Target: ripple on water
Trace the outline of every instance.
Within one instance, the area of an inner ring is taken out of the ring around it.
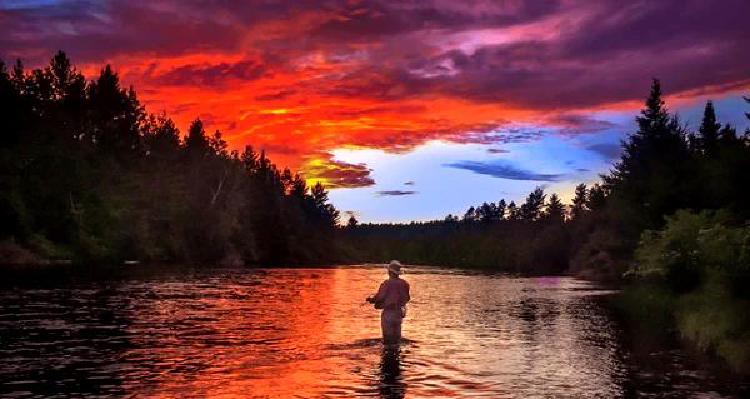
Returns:
[[[383,398],[456,397],[587,397],[674,396],[723,397],[727,389],[705,372],[691,367],[683,353],[666,349],[657,353],[659,365],[669,364],[667,370],[637,365],[623,339],[623,332],[603,299],[612,292],[568,277],[521,278],[429,268],[412,268],[406,278],[411,282],[413,299],[404,327],[405,339],[400,347],[384,347],[379,337],[379,314],[362,303],[384,276],[381,268],[352,267],[325,269],[212,270],[154,275],[139,273],[137,277],[69,282],[60,287],[14,287],[0,293],[0,395],[17,398],[103,396],[152,397],[379,397]]]

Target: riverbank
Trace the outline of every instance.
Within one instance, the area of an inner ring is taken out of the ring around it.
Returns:
[[[750,302],[732,296],[733,287],[725,281],[713,280],[695,291],[679,294],[660,284],[625,280],[618,273],[602,273],[603,268],[571,272],[566,274],[580,279],[616,287],[622,291],[613,298],[614,305],[623,312],[631,328],[638,330],[648,330],[649,334],[636,334],[640,336],[657,336],[662,335],[678,339],[694,351],[717,357],[727,364],[733,372],[750,375],[750,324],[746,310],[750,308]],[[208,266],[183,264],[161,263],[75,264],[66,260],[46,259],[14,243],[4,242],[0,244],[0,258],[6,282],[23,284],[23,280],[48,281],[52,284],[68,279],[113,277],[131,275],[146,275],[155,271],[166,273],[183,273],[203,269]],[[218,267],[242,268],[273,267],[298,268],[345,265],[351,262],[331,263],[289,263],[281,265],[246,265],[242,263],[217,263]],[[473,270],[479,272],[508,273],[519,276],[534,276],[539,274],[479,268],[465,268],[461,270]],[[437,265],[440,270],[449,267]]]
[[[613,297],[613,305],[621,311],[627,323],[635,332],[633,337],[649,337],[655,340],[671,340],[676,339],[682,342],[684,347],[698,356],[717,360],[731,372],[740,375],[750,375],[750,325],[747,312],[750,307],[750,302],[732,296],[724,283],[713,281],[695,291],[679,294],[657,284],[636,282],[623,285],[619,294]],[[643,341],[633,345],[647,347],[655,343]]]

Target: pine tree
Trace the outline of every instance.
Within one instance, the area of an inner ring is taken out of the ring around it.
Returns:
[[[572,201],[571,214],[571,218],[575,219],[582,215],[586,210],[587,194],[588,192],[585,184],[578,184],[575,189],[575,195]]]
[[[729,124],[726,124],[719,132],[719,143],[722,145],[731,145],[738,142],[737,132],[736,129]]]
[[[121,88],[118,75],[112,70],[110,64],[101,70],[100,75],[96,81],[90,83],[87,95],[93,111],[94,132],[92,138],[101,149],[110,154],[114,155],[122,160],[137,154],[140,149],[140,133],[138,128],[144,117],[143,110],[138,101],[135,92],[132,87],[128,90]]]
[[[50,74],[52,75],[53,91],[56,99],[61,99],[65,98],[69,91],[70,86],[74,84],[78,80],[82,78],[71,65],[70,61],[64,52],[60,51],[52,58],[50,65]]]
[[[206,155],[210,149],[209,142],[204,129],[202,121],[200,119],[196,119],[189,125],[188,133],[185,139],[185,147],[189,154],[202,157]]]
[[[639,129],[623,143],[623,154],[609,176],[603,176],[606,191],[618,198],[618,208],[628,215],[628,223],[638,227],[633,229],[634,232],[641,228],[655,227],[663,223],[663,216],[688,205],[687,201],[699,194],[688,191],[692,188],[684,183],[692,178],[690,167],[690,156],[684,131],[677,118],[670,116],[662,98],[660,82],[655,79],[644,108],[636,119]]]
[[[538,187],[528,195],[525,203],[521,205],[520,212],[520,216],[522,220],[532,221],[538,219],[542,214],[544,204],[546,195],[541,187]]]
[[[544,218],[550,221],[559,223],[565,221],[565,207],[560,200],[557,194],[553,194],[550,196],[544,216]]]
[[[299,199],[303,199],[307,191],[306,181],[298,174],[295,174],[294,178],[292,182],[290,193],[291,196]]]
[[[333,227],[339,223],[339,211],[335,209],[332,205],[328,203],[328,192],[319,181],[312,189],[310,195],[316,210],[319,223],[328,227]]]
[[[143,139],[146,150],[146,155],[161,160],[175,160],[180,148],[180,133],[173,121],[163,114],[158,116],[150,115],[143,127]]]
[[[594,184],[589,191],[586,200],[586,208],[593,210],[597,210],[601,209],[604,205],[606,200],[606,192],[604,187],[599,184]]]
[[[714,107],[712,101],[707,101],[704,111],[704,115],[699,130],[698,144],[703,153],[709,156],[713,156],[716,152],[717,146],[719,139],[719,133],[721,128],[721,124],[717,122]]]

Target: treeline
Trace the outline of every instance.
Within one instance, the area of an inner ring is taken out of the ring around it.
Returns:
[[[469,208],[461,217],[449,214],[442,220],[404,224],[359,224],[351,217],[343,235],[361,261],[375,261],[379,259],[398,258],[410,263],[481,268],[528,274],[562,273],[568,269],[574,249],[581,246],[580,238],[576,240],[574,228],[590,211],[599,210],[603,206],[605,193],[603,186],[595,183],[590,189],[584,183],[576,186],[576,195],[571,206],[564,205],[557,194],[547,195],[543,188],[539,187],[532,191],[520,206],[502,199],[495,203],[484,203]]]
[[[602,176],[602,181],[592,186],[577,185],[571,205],[564,205],[556,194],[547,195],[538,187],[520,204],[502,199],[495,203],[484,203],[471,207],[461,216],[449,215],[443,220],[424,223],[361,225],[352,220],[343,235],[354,255],[363,261],[397,258],[414,263],[486,268],[527,273],[557,273],[565,271],[605,278],[620,278],[632,264],[634,253],[643,231],[662,228],[666,217],[680,210],[725,209],[733,224],[741,224],[750,217],[748,175],[750,168],[750,131],[739,134],[733,126],[719,124],[712,102],[707,103],[700,128],[695,132],[689,131],[676,116],[669,113],[662,99],[660,82],[655,80],[644,108],[636,119],[638,128],[623,144],[623,155],[608,174]]]
[[[508,204],[503,198],[497,203],[485,203],[468,209],[462,217],[447,215],[444,220],[419,223],[403,224],[358,224],[351,219],[343,235],[361,261],[376,261],[380,259],[396,258],[409,263],[484,268],[529,274],[560,273],[567,268],[570,249],[570,234],[565,223],[566,208],[555,193],[548,198],[541,187],[530,193],[523,205],[518,206],[512,201]],[[585,186],[581,185],[582,192],[586,193]]]
[[[750,373],[750,273],[750,128],[740,135],[733,126],[718,123],[712,102],[706,104],[701,125],[696,132],[689,131],[664,105],[659,82],[655,80],[644,108],[636,119],[639,128],[623,142],[623,155],[608,174],[590,188],[578,185],[571,205],[562,205],[556,195],[546,196],[540,187],[533,191],[520,206],[502,200],[469,208],[461,218],[449,214],[445,220],[404,225],[359,225],[352,219],[343,234],[354,255],[366,262],[397,257],[412,263],[477,267],[525,273],[556,273],[566,271],[582,276],[615,280],[623,285],[623,292],[616,300],[636,329],[671,337],[682,337],[700,349],[721,356],[736,371]]]
[[[265,155],[249,146],[241,152],[229,150],[219,131],[209,134],[197,118],[184,136],[167,116],[147,114],[133,88],[122,88],[117,75],[108,64],[94,80],[87,81],[62,52],[57,53],[46,68],[25,71],[20,60],[8,68],[0,61],[0,240],[5,248],[19,246],[44,259],[63,259],[78,262],[119,262],[126,260],[169,262],[252,264],[307,263],[330,261],[336,252],[331,239],[338,221],[338,211],[328,202],[327,193],[320,184],[308,189],[303,179],[287,169],[279,170]]]

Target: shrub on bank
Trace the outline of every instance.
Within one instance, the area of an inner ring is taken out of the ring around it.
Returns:
[[[750,304],[746,288],[750,258],[750,226],[733,221],[729,212],[723,210],[696,212],[681,210],[666,218],[664,229],[644,232],[635,254],[635,265],[626,273],[636,279],[636,285],[662,287],[674,296],[674,300],[665,301],[664,294],[658,298],[647,296],[639,297],[651,307],[656,303],[670,307],[680,336],[704,351],[715,353],[723,358],[737,371],[750,372],[750,318],[747,311]],[[632,307],[628,309],[647,308],[643,306]]]

